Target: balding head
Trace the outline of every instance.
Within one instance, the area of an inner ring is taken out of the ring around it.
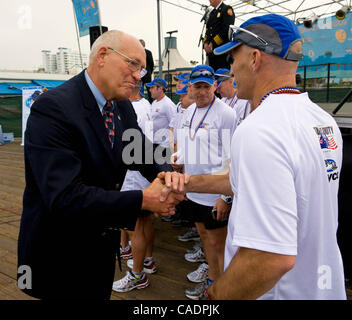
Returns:
[[[93,44],[91,49],[89,65],[87,71],[94,83],[107,100],[119,100],[128,99],[135,85],[140,79],[140,70],[145,67],[146,61],[145,50],[137,38],[118,30],[111,30],[102,34]]]

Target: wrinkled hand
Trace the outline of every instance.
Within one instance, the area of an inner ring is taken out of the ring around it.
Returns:
[[[161,193],[161,197],[160,200],[163,201],[167,198],[170,192],[173,192],[177,194],[181,194],[183,195],[185,194],[185,190],[184,186],[189,183],[189,179],[190,179],[189,175],[186,173],[182,174],[174,171],[175,172],[160,172],[157,177],[163,181],[165,185]]]
[[[142,209],[161,214],[166,215],[175,214],[175,206],[181,201],[185,199],[184,195],[180,193],[169,192],[165,198],[165,196],[161,196],[165,186],[159,178],[156,178],[147,188],[142,191],[143,193]]]
[[[228,219],[230,213],[231,207],[231,205],[227,204],[225,201],[220,198],[219,198],[213,208],[217,210],[217,220],[220,221]]]

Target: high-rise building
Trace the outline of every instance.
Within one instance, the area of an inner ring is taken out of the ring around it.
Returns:
[[[45,72],[49,73],[70,74],[76,74],[82,70],[82,63],[84,68],[86,68],[88,64],[88,54],[82,54],[80,58],[80,53],[69,48],[59,47],[56,54],[52,54],[50,50],[42,50],[42,57],[43,65]]]
[[[43,66],[46,73],[57,73],[57,65],[56,54],[52,54],[50,50],[42,50],[42,56]]]
[[[66,73],[66,74],[70,73],[74,70],[78,69],[82,70],[82,65],[83,63],[83,68],[86,68],[88,64],[88,55],[86,54],[82,54],[82,61],[81,63],[81,58],[79,52],[75,51],[74,50],[62,47],[60,47],[59,46],[57,54],[56,52],[57,67],[58,73]]]

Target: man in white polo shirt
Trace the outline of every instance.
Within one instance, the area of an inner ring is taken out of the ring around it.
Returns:
[[[213,69],[207,65],[199,65],[192,69],[189,83],[195,103],[188,107],[182,118],[181,132],[177,132],[177,145],[179,158],[184,163],[184,171],[190,175],[218,173],[228,169],[230,145],[230,140],[233,133],[235,121],[235,115],[232,109],[215,96],[216,83]],[[188,203],[187,210],[192,216],[200,235],[204,252],[209,266],[208,279],[193,288],[186,289],[185,293],[188,298],[197,300],[207,286],[219,277],[223,270],[223,257],[226,234],[226,229],[228,213],[227,204],[220,198],[222,194],[209,194],[187,193]],[[196,261],[193,254],[186,254],[185,258],[189,261]],[[218,211],[216,217],[211,213],[214,209]]]
[[[177,113],[175,104],[172,101],[165,93],[166,92],[167,84],[165,80],[161,78],[156,78],[151,82],[146,84],[147,87],[150,87],[150,91],[153,99],[155,99],[152,103],[151,107],[151,111],[153,123],[153,130],[154,134],[153,138],[153,142],[169,149],[170,145],[170,123]]]
[[[302,57],[302,39],[296,25],[284,16],[269,14],[250,19],[241,25],[232,36],[232,41],[214,51],[220,54],[229,52],[233,60],[231,70],[238,84],[238,97],[253,101],[251,113],[236,130],[232,139],[230,180],[225,176],[201,176],[191,177],[185,191],[233,193],[234,197],[229,220],[225,257],[225,273],[209,289],[205,296],[216,299],[346,299],[346,295],[342,260],[336,237],[338,221],[338,191],[342,157],[342,140],[340,131],[334,119],[310,100],[307,93],[300,93],[296,86],[295,78],[298,62]],[[168,187],[171,174],[166,174],[165,178]]]

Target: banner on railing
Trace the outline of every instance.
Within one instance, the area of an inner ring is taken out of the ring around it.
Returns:
[[[22,145],[24,145],[24,138],[26,127],[27,122],[30,112],[31,107],[33,103],[39,96],[41,94],[46,90],[46,88],[40,87],[23,87],[22,90]]]
[[[318,19],[316,23],[314,23],[312,28],[305,28],[303,24],[299,24],[298,27],[304,41],[303,46],[303,51],[304,57],[300,62],[300,66],[307,65],[312,65],[332,63],[348,63],[352,62],[352,38],[351,34],[352,26],[352,14],[350,11],[343,20],[339,20],[334,16]]]

